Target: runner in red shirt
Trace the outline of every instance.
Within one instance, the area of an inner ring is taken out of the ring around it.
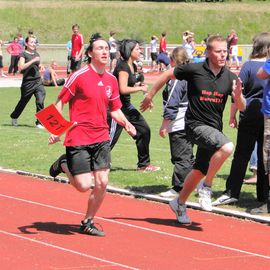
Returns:
[[[83,36],[79,31],[80,28],[78,24],[76,24],[72,26],[72,28],[73,34],[71,40],[72,44],[71,57],[71,64],[70,68],[73,73],[75,71],[81,68],[81,62],[84,49],[84,41]]]
[[[136,134],[136,130],[125,117],[120,109],[122,105],[120,99],[117,81],[115,77],[105,70],[106,65],[109,59],[109,44],[97,33],[92,36],[86,52],[89,64],[72,74],[59,94],[56,104],[57,109],[61,112],[65,103],[69,103],[69,110],[70,120],[77,122],[77,125],[67,132],[64,144],[66,147],[66,155],[62,155],[52,166],[49,173],[54,177],[61,172],[66,172],[70,182],[78,191],[83,192],[90,190],[91,186],[91,172],[93,172],[94,178],[94,187],[91,191],[85,217],[81,224],[80,231],[86,234],[98,236],[105,236],[103,230],[97,228],[93,223],[93,219],[101,204],[104,198],[108,181],[109,170],[111,161],[110,150],[109,131],[107,121],[107,109],[110,110],[112,118],[125,128],[128,133],[133,136]],[[51,135],[48,142],[52,144],[60,140],[58,136]]]

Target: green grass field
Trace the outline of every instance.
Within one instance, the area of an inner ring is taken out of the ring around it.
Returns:
[[[65,44],[70,39],[71,33],[71,26],[75,23],[79,23],[87,44],[90,34],[97,31],[100,32],[107,38],[111,29],[117,32],[116,38],[120,39],[129,37],[136,38],[148,43],[152,35],[160,35],[162,31],[167,31],[167,40],[169,44],[182,44],[182,32],[188,29],[195,33],[195,39],[198,44],[206,37],[207,33],[219,33],[226,36],[232,28],[238,32],[239,40],[239,44],[250,44],[254,34],[264,31],[269,31],[270,13],[270,8],[269,1],[243,0],[241,2],[237,1],[227,0],[222,3],[190,2],[189,3],[179,2],[162,2],[122,1],[81,1],[67,0],[41,1],[34,0],[30,1],[0,1],[0,26],[0,39],[5,40],[12,40],[14,36],[20,31],[25,37],[27,32],[31,27],[41,43]]]
[[[59,155],[65,151],[64,146],[60,143],[48,146],[48,132],[35,128],[35,110],[34,97],[30,102],[21,116],[18,121],[19,127],[12,127],[9,115],[19,99],[20,91],[18,88],[0,88],[1,95],[0,106],[0,146],[1,150],[0,159],[0,167],[22,170],[48,175],[48,170],[51,164]],[[136,172],[137,154],[134,141],[123,131],[119,141],[112,152],[112,169],[110,175],[110,184],[114,186],[142,192],[156,194],[169,188],[171,184],[172,165],[170,162],[170,156],[168,138],[164,139],[160,137],[158,133],[161,121],[161,95],[157,95],[154,102],[155,106],[152,112],[143,113],[146,119],[151,128],[152,136],[150,148],[151,152],[151,163],[161,166],[161,171],[153,173],[142,173]],[[238,205],[233,207],[242,210],[246,209],[257,204],[255,190],[255,186],[249,185],[244,185],[242,191],[242,200]],[[213,188],[214,192],[213,197],[217,197],[224,189],[225,181],[228,175],[230,169],[231,157],[224,165],[218,174],[215,179]],[[229,106],[227,106],[224,116],[224,130],[228,137],[235,141],[236,131],[228,127]],[[46,106],[54,102],[60,88],[48,87],[45,104]],[[141,94],[134,94],[132,98],[133,104],[138,108],[139,104],[143,97]],[[196,195],[195,193],[190,197],[190,201],[196,201]],[[65,115],[67,118],[67,110],[65,110]]]

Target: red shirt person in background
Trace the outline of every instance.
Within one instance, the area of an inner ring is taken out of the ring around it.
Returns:
[[[166,36],[166,32],[163,32],[161,35],[159,47],[159,51],[160,53],[165,52],[167,51]]]
[[[238,58],[238,37],[236,31],[232,29],[228,38],[228,42],[230,45],[229,57],[229,61],[228,65],[230,69],[232,66],[233,61],[237,62],[236,63],[236,69],[239,69],[240,67],[239,61]]]
[[[72,44],[71,57],[71,64],[70,68],[72,72],[76,71],[76,70],[80,69],[81,65],[82,57],[84,49],[84,41],[83,36],[79,31],[80,28],[78,24],[76,24],[72,26],[72,28],[73,34],[71,40]]]

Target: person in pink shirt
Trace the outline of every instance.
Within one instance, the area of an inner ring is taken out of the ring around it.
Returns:
[[[71,64],[70,68],[72,72],[76,71],[76,70],[80,69],[81,65],[82,57],[84,49],[84,41],[83,36],[79,31],[80,28],[78,24],[76,24],[72,26],[72,28],[73,34],[71,38],[72,45],[71,54]]]
[[[7,50],[7,51],[11,56],[10,67],[9,65],[8,74],[14,73],[12,74],[14,75],[17,73],[18,69],[19,56],[22,50],[22,48],[19,42],[18,37],[14,37],[14,38],[13,42],[8,45]]]

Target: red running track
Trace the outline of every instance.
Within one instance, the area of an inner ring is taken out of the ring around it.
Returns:
[[[0,254],[1,270],[64,269],[180,269],[188,270],[235,269],[269,269],[270,259],[270,227],[264,224],[257,223],[189,209],[187,209],[193,221],[192,225],[181,225],[176,222],[175,217],[167,205],[108,193],[95,221],[101,224],[107,235],[102,238],[85,235],[78,233],[79,224],[85,210],[88,194],[82,194],[78,192],[70,185],[13,174],[0,173],[1,190],[0,195]]]

